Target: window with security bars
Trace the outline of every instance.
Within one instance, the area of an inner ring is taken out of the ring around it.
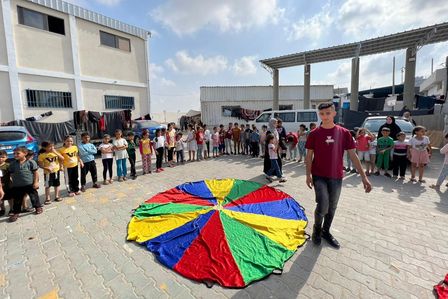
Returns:
[[[27,89],[26,91],[27,101],[28,107],[35,108],[72,108],[72,97],[71,92],[51,91],[39,90],[35,90]]]
[[[108,109],[129,109],[133,110],[135,108],[135,104],[134,97],[120,96],[112,96],[106,95],[105,98],[105,108]]]

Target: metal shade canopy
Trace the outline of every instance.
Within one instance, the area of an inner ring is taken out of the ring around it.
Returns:
[[[344,59],[387,52],[408,48],[415,48],[414,55],[423,45],[447,41],[448,39],[448,22],[411,30],[385,36],[347,44],[292,54],[266,59],[259,61],[269,68],[277,69],[315,63]]]

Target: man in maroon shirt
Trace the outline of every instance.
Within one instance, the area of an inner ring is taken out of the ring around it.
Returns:
[[[343,158],[344,152],[346,149],[356,169],[361,176],[364,187],[366,193],[370,192],[372,187],[364,172],[360,161],[355,152],[355,143],[349,131],[342,127],[335,125],[334,120],[336,113],[335,108],[333,103],[328,103],[322,103],[318,106],[319,114],[322,124],[310,133],[307,139],[306,147],[307,151],[306,160],[306,184],[310,189],[314,186],[316,197],[315,222],[312,237],[313,242],[319,246],[321,242],[321,238],[324,238],[332,247],[339,248],[340,246],[337,240],[331,235],[330,230],[337,206],[341,191],[343,174]]]

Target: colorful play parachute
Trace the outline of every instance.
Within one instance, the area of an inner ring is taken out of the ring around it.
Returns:
[[[283,269],[284,264],[306,240],[305,231],[307,219],[303,209],[291,196],[274,188],[254,182],[232,179],[208,180],[183,184],[154,196],[138,208],[128,226],[128,240],[133,240],[147,247],[148,250],[156,254],[158,261],[188,278],[209,283],[216,282],[225,287],[243,287],[252,282],[261,279],[274,271]]]

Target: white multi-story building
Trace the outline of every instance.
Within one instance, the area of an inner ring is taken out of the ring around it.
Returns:
[[[150,112],[149,78],[148,71],[148,42],[149,32],[77,6],[60,0],[0,0],[0,122],[23,119],[50,111],[54,114],[44,121],[49,122],[62,122],[73,118],[73,111],[79,110],[100,111],[111,111],[121,109],[133,109],[133,115],[138,117]]]
[[[438,69],[433,72],[430,76],[421,83],[420,88],[420,92],[424,94],[424,95],[431,96],[435,95],[436,96],[444,95],[446,94],[447,84],[447,72],[446,68],[441,68],[443,69]]]

